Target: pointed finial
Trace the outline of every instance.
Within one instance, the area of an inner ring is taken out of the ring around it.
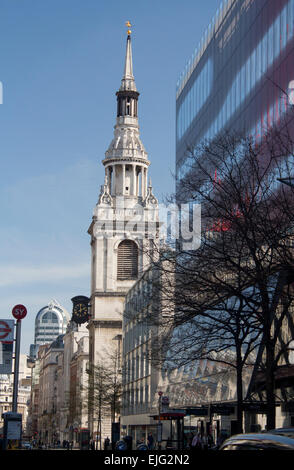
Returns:
[[[126,91],[124,90],[137,91],[136,87],[133,74],[132,55],[132,50],[131,37],[129,33],[132,31],[128,31],[128,34],[126,44],[126,48],[125,63],[123,76],[121,86],[119,91]],[[127,26],[131,25],[130,21],[126,22],[126,26]]]
[[[132,26],[130,22],[128,21],[124,24],[129,28],[130,28]],[[128,36],[129,35],[131,34],[131,30],[129,29],[127,31]]]

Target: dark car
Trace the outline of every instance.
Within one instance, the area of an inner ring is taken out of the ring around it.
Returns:
[[[294,450],[294,439],[276,434],[264,433],[249,433],[247,434],[240,434],[234,435],[229,438],[223,442],[219,449],[221,451],[229,451],[236,450],[240,451],[255,450],[280,451],[281,450]]]
[[[126,451],[127,449],[127,445],[125,441],[121,440],[119,441],[117,441],[115,446],[115,450],[118,451]]]
[[[271,434],[276,434],[288,437],[294,439],[294,427],[287,427],[283,428],[278,428],[268,431]]]
[[[32,444],[30,442],[26,441],[24,442],[22,442],[22,448],[28,450],[32,450]]]

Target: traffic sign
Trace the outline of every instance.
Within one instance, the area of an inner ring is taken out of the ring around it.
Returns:
[[[165,396],[163,396],[162,399],[162,404],[166,404],[165,405],[169,404],[169,397]]]
[[[0,342],[10,343],[13,342],[14,338],[14,320],[8,319],[9,320],[4,319],[0,319]]]
[[[26,307],[20,304],[19,304],[15,306],[14,306],[12,310],[12,314],[17,320],[21,320],[22,319],[27,315],[27,311]]]

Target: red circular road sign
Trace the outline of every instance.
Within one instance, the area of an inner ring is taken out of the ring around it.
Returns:
[[[0,320],[0,340],[2,340],[6,338],[12,330],[11,329],[7,323],[3,320]]]
[[[15,306],[14,306],[12,310],[12,314],[17,320],[21,320],[22,319],[27,315],[27,311],[26,307],[20,304]]]

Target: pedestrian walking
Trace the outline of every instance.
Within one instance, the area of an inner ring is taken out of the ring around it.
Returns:
[[[171,437],[168,437],[166,445],[166,449],[171,449],[173,448],[172,441]]]
[[[195,434],[194,438],[193,436],[192,445],[191,443],[192,450],[202,450],[202,442],[200,433],[196,434]]]
[[[221,447],[219,446],[228,438],[228,434],[227,431],[222,429],[220,432],[220,433],[217,439],[217,447]]]
[[[106,439],[105,437],[104,444],[104,450],[108,450],[109,444],[110,444],[110,440],[108,436],[107,437]]]
[[[214,444],[213,438],[211,434],[209,432],[207,437],[208,443],[208,448],[212,448]]]
[[[204,434],[202,438],[202,449],[204,450],[208,450],[208,438],[206,434]]]
[[[148,450],[153,450],[154,446],[154,439],[151,432],[148,435],[147,440]]]
[[[192,441],[194,436],[192,432],[190,432],[187,438],[187,449],[191,449],[192,445]]]
[[[91,440],[90,444],[90,448],[91,450],[95,450],[95,441],[93,440]]]

